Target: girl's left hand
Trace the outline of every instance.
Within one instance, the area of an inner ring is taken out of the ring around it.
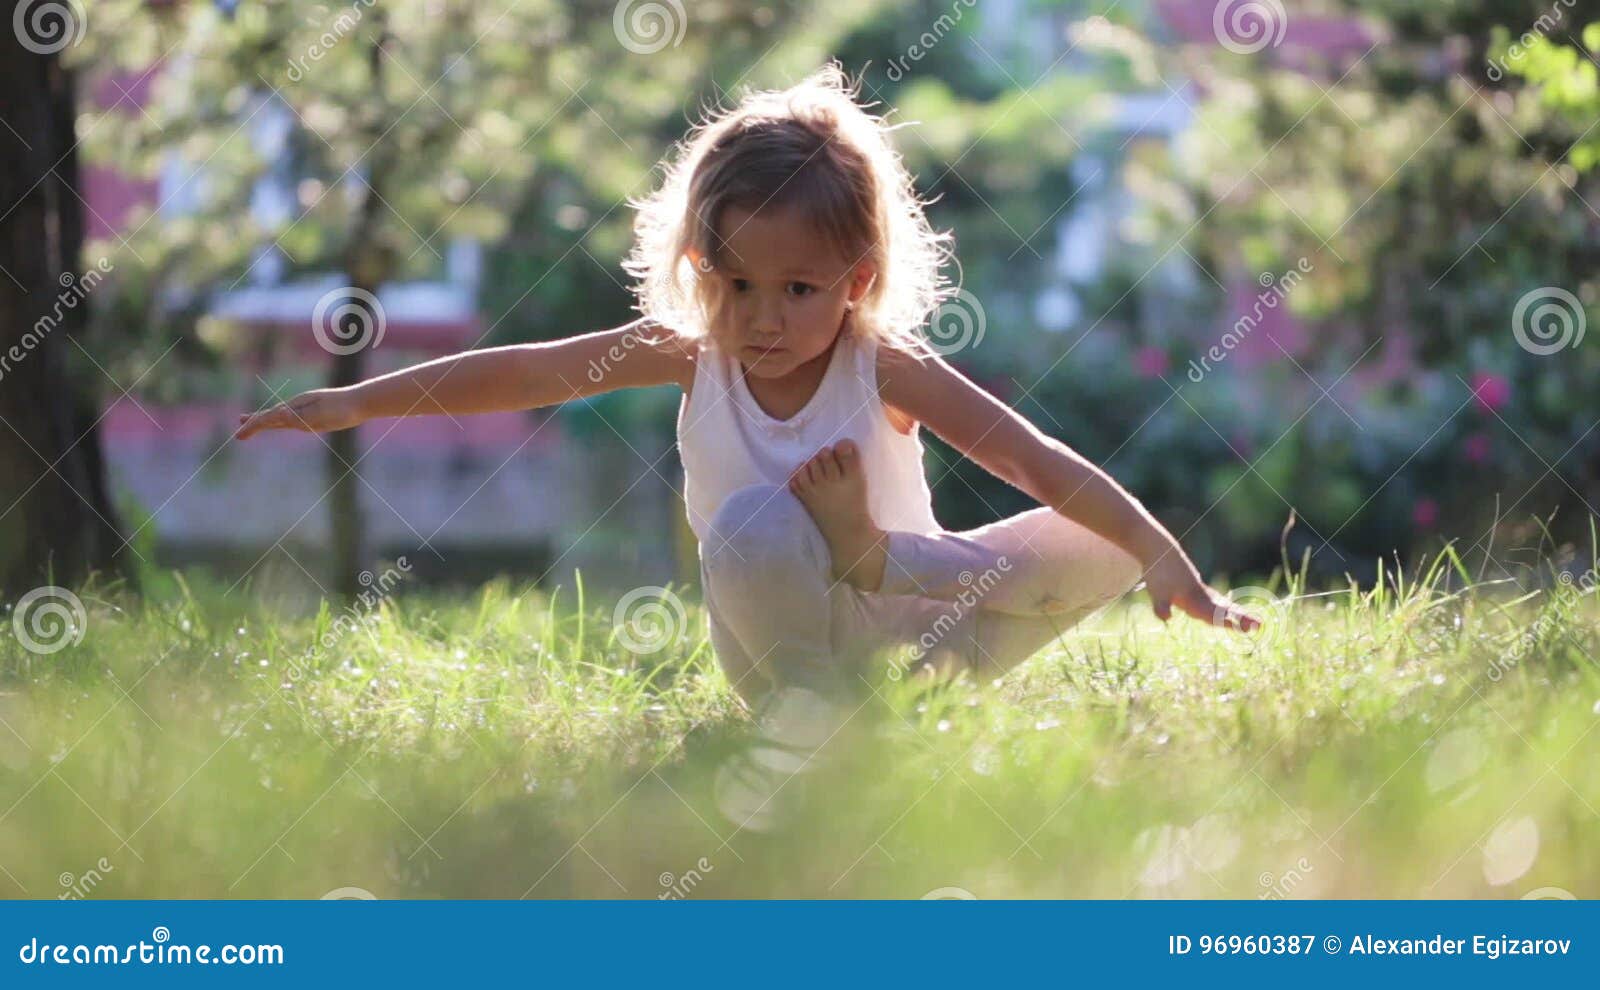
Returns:
[[[1193,617],[1217,626],[1249,632],[1261,627],[1260,620],[1242,609],[1203,582],[1191,560],[1175,545],[1145,571],[1145,581],[1156,616],[1164,622],[1170,619],[1173,606]]]

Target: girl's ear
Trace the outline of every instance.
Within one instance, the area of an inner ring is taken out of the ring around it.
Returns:
[[[711,270],[709,261],[706,257],[698,248],[692,246],[685,249],[685,254],[698,273],[707,273]]]
[[[869,290],[876,278],[876,272],[869,264],[859,265],[854,273],[849,291],[848,298],[851,303],[859,302]]]

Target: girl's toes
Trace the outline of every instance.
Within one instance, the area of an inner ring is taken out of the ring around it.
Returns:
[[[843,475],[847,477],[853,473],[859,462],[859,455],[858,448],[852,440],[843,440],[834,447],[834,453]]]
[[[824,452],[820,459],[822,463],[822,471],[828,482],[837,482],[843,477],[843,470],[835,451],[831,448]]]
[[[807,481],[811,474],[811,465],[816,459],[816,454],[812,454],[795,467],[794,477],[801,481]]]
[[[813,456],[802,463],[797,469],[797,474],[803,478],[810,484],[815,485],[821,478],[820,466],[817,458]]]

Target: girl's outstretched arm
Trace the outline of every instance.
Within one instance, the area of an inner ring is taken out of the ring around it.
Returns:
[[[917,358],[891,347],[879,347],[878,369],[879,391],[884,401],[920,422],[986,470],[1128,551],[1141,562],[1155,614],[1165,622],[1174,607],[1196,618],[1226,627],[1250,630],[1261,623],[1206,585],[1176,540],[1140,502],[1103,471],[1063,443],[1043,434],[1029,421],[980,388],[937,355]]]
[[[427,414],[463,415],[532,409],[619,389],[676,383],[688,388],[693,376],[692,351],[679,335],[642,318],[623,326],[554,341],[471,350],[405,368],[344,388],[310,390],[260,412],[242,415],[234,437],[242,440],[264,430],[281,429],[320,432],[346,429],[372,419]]]

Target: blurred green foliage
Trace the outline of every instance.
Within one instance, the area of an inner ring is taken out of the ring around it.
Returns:
[[[952,360],[1048,431],[1102,462],[1177,531],[1209,570],[1270,568],[1292,508],[1291,550],[1318,549],[1314,570],[1370,574],[1370,560],[1455,535],[1492,547],[1494,516],[1562,515],[1576,524],[1600,502],[1600,447],[1592,434],[1600,353],[1592,341],[1548,356],[1528,352],[1511,332],[1519,299],[1548,286],[1571,293],[1581,326],[1598,315],[1600,104],[1594,59],[1600,28],[1564,4],[1330,0],[1294,6],[1286,42],[1246,55],[1175,29],[1159,3],[1028,2],[1010,25],[979,6],[943,1],[692,4],[681,33],[648,54],[627,49],[611,3],[519,3],[507,11],[449,0],[383,0],[352,21],[342,5],[240,4],[231,16],[205,2],[157,7],[133,0],[104,0],[74,58],[81,67],[141,69],[165,52],[168,64],[144,110],[87,111],[80,127],[88,159],[142,175],[205,169],[175,197],[188,212],[134,215],[121,241],[94,246],[118,259],[114,288],[98,297],[97,359],[122,381],[138,376],[173,338],[180,344],[145,383],[160,399],[227,395],[237,354],[223,333],[189,333],[218,291],[258,279],[271,243],[290,277],[347,266],[357,247],[397,278],[438,276],[449,237],[475,237],[490,245],[480,298],[488,345],[558,338],[627,321],[632,307],[618,263],[631,238],[628,198],[650,188],[658,161],[707,105],[733,100],[742,86],[777,87],[838,56],[892,123],[937,227],[956,231],[961,283],[983,305],[988,335]],[[1286,305],[1305,333],[1278,361],[1229,363],[1195,383],[1181,373],[1235,319],[1230,291],[1305,258],[1314,268]],[[1028,506],[1027,498],[934,442],[930,462],[941,522],[962,529]],[[621,430],[670,430],[675,396],[658,391],[574,404],[562,414],[580,435],[611,444],[595,415]],[[289,107],[286,130],[266,135],[291,149],[293,205],[275,222],[246,206],[274,165],[247,137],[272,106]],[[1117,199],[1098,275],[1064,275],[1057,250],[1060,225]],[[1192,118],[1169,139],[1127,120],[1127,97]],[[353,217],[349,187],[382,174],[386,207],[370,230]],[[1066,283],[1080,305],[1070,327],[1043,325],[1039,297]],[[1371,45],[1306,44],[1322,24],[1355,26]],[[389,65],[374,90],[369,62],[380,50]]]

